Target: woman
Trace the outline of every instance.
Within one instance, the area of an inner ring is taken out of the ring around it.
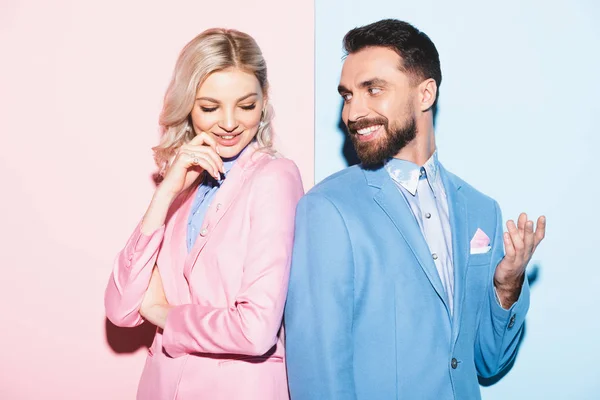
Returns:
[[[145,365],[138,391],[138,399],[288,399],[281,323],[290,267],[295,207],[304,190],[294,162],[276,156],[272,147],[266,66],[259,47],[249,35],[233,30],[213,29],[204,32],[187,44],[178,59],[172,80],[166,94],[160,120],[164,133],[160,145],[153,149],[163,177],[142,220],[117,258],[105,295],[107,317],[117,326],[132,327],[148,320],[158,328]]]

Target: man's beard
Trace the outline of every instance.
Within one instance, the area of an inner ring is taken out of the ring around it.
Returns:
[[[348,122],[348,130],[357,155],[364,167],[369,168],[374,168],[381,164],[386,160],[395,156],[403,148],[416,137],[417,130],[415,118],[411,116],[405,125],[401,127],[391,126],[390,128],[388,119],[383,117],[367,119],[362,119],[356,122]],[[358,130],[374,125],[382,125],[385,133],[376,139],[366,142],[361,142],[359,138]]]

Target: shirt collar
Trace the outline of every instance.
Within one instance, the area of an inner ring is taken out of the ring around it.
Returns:
[[[218,186],[220,186],[235,164],[236,162],[244,152],[248,151],[249,145],[247,145],[242,151],[235,156],[231,158],[226,158],[222,159],[224,167],[225,173],[220,175],[222,176],[219,178],[221,179],[217,180]]]
[[[437,153],[437,149],[421,168],[416,163],[405,160],[392,158],[385,162],[385,168],[390,176],[395,182],[403,187],[414,196],[416,195],[418,183],[421,176],[421,169],[423,168],[426,174],[427,179],[435,195],[435,184],[439,178],[439,166]]]

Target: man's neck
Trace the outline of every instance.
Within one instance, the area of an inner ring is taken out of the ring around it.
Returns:
[[[436,149],[434,130],[431,118],[427,118],[417,122],[417,132],[416,137],[396,154],[394,158],[410,161],[420,166],[424,165],[428,159],[432,156]]]

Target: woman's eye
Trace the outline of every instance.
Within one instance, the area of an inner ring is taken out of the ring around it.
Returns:
[[[203,112],[212,112],[216,110],[218,108],[216,107],[204,107],[202,106],[200,107]]]
[[[253,104],[241,106],[240,107],[244,110],[254,110],[256,108],[256,104],[255,103]]]

